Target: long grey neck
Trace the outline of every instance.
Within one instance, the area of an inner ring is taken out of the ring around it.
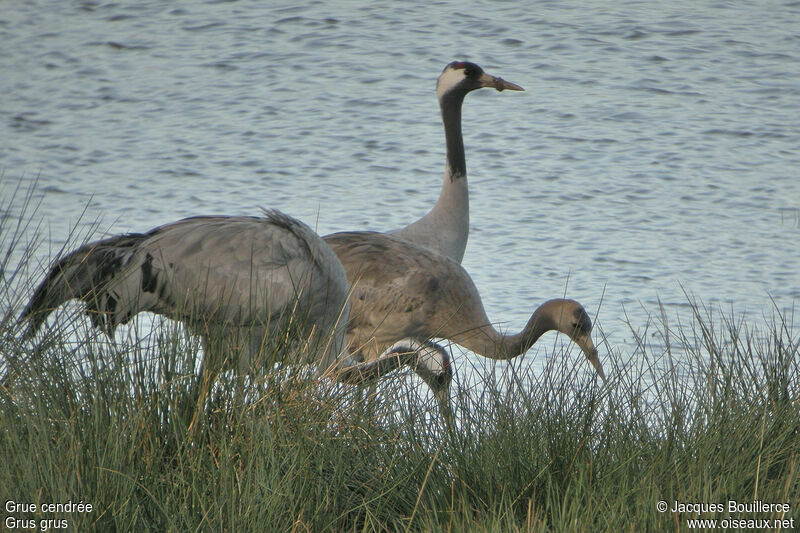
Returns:
[[[533,314],[521,332],[511,335],[506,335],[500,332],[487,322],[486,324],[456,336],[453,340],[469,350],[479,355],[498,360],[507,360],[525,353],[546,331],[556,330],[556,325],[546,308],[540,306]]]
[[[390,232],[398,237],[442,254],[460,263],[464,256],[469,232],[469,197],[464,150],[461,126],[461,107],[465,94],[445,94],[439,99],[446,139],[446,165],[442,188],[437,202],[425,216],[404,228]]]

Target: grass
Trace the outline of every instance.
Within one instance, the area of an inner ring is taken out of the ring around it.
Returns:
[[[459,419],[457,431],[445,432],[432,409],[403,377],[390,381],[372,401],[357,387],[325,387],[296,372],[275,372],[247,383],[247,398],[240,398],[226,378],[217,386],[199,431],[188,431],[194,408],[191,398],[198,347],[171,323],[132,332],[126,342],[109,343],[90,330],[72,307],[60,315],[59,324],[32,343],[20,343],[16,315],[42,273],[28,267],[33,241],[23,241],[31,221],[1,225],[0,240],[8,253],[0,256],[0,374],[13,366],[15,375],[0,390],[0,501],[38,506],[0,510],[5,530],[19,524],[7,520],[67,520],[62,525],[82,531],[686,531],[689,518],[796,520],[800,480],[800,339],[790,314],[777,312],[756,326],[691,301],[692,316],[673,327],[661,310],[645,329],[630,327],[638,343],[631,354],[612,350],[604,363],[611,382],[605,386],[569,365],[575,356],[556,352],[542,371],[510,365],[498,375],[491,366],[468,369],[477,376],[478,386],[454,385],[453,401]],[[656,502],[721,503],[726,510],[705,512],[658,512]],[[790,504],[790,511],[727,511],[728,501]],[[44,512],[43,503],[91,503],[91,512]],[[464,376],[466,359],[460,359],[457,373]],[[12,256],[23,266],[10,268]]]

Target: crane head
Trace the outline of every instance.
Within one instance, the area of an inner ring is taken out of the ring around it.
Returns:
[[[447,65],[437,81],[437,93],[441,99],[445,95],[451,93],[459,93],[463,95],[473,90],[481,88],[494,88],[498,91],[508,90],[523,91],[524,89],[520,86],[484,72],[482,68],[474,63],[462,61],[454,61]]]
[[[574,300],[562,299],[548,301],[545,305],[558,308],[550,313],[555,321],[554,329],[569,336],[581,349],[605,384],[606,377],[599,359],[598,352],[592,340],[591,334],[593,328],[591,319],[581,304]]]

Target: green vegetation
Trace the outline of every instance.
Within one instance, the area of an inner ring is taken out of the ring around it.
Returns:
[[[370,400],[366,389],[321,385],[289,368],[249,381],[242,396],[224,375],[208,401],[200,426],[191,430],[198,347],[169,322],[114,346],[90,331],[72,308],[60,314],[58,324],[30,343],[20,343],[16,315],[42,273],[31,267],[9,269],[9,257],[26,258],[25,225],[2,224],[0,243],[9,252],[0,258],[0,375],[11,374],[0,389],[0,519],[51,521],[81,531],[684,531],[690,518],[800,520],[800,339],[789,316],[777,312],[758,327],[714,313],[693,302],[691,321],[676,328],[660,318],[643,331],[631,329],[640,344],[631,354],[613,350],[604,363],[610,382],[603,388],[591,373],[572,369],[576,354],[556,353],[542,370],[502,363],[508,370],[495,374],[493,366],[466,368],[466,359],[458,359],[457,375],[474,372],[481,385],[470,388],[454,384],[453,399],[459,419],[457,430],[448,432],[404,374],[392,379]],[[724,511],[658,512],[657,501],[721,504]],[[790,504],[790,512],[754,510],[728,511],[728,501]],[[91,511],[42,511],[42,504],[91,504]]]

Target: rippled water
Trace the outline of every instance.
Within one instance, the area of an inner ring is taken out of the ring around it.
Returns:
[[[463,120],[470,180],[472,228],[464,264],[477,284],[490,317],[512,330],[521,327],[537,303],[566,293],[597,314],[611,347],[628,353],[632,337],[624,320],[641,329],[661,301],[671,316],[690,318],[684,290],[708,305],[759,319],[773,307],[792,308],[800,293],[800,3],[625,2],[537,3],[535,8],[498,2],[355,2],[274,7],[264,2],[151,3],[43,2],[7,3],[0,18],[0,192],[5,198],[18,183],[38,181],[36,194],[53,249],[57,250],[88,204],[83,225],[99,218],[101,230],[137,231],[192,214],[256,214],[259,206],[279,208],[317,227],[320,233],[354,229],[389,230],[422,216],[438,196],[444,164],[444,143],[434,86],[445,63],[466,58],[527,89],[524,93],[475,92],[466,99]],[[46,264],[49,250],[44,246],[36,258]]]

